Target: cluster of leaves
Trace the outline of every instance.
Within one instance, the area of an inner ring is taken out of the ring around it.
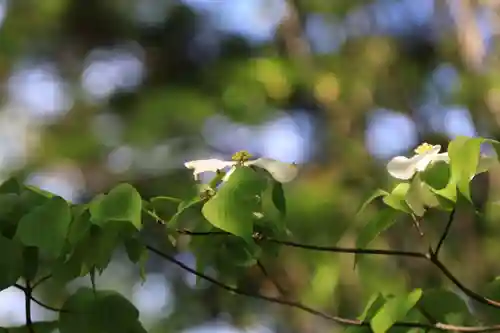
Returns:
[[[33,287],[48,276],[63,284],[79,277],[88,275],[92,278],[107,267],[115,249],[122,245],[126,247],[132,261],[137,262],[144,258],[144,247],[140,246],[139,231],[142,226],[141,220],[142,200],[138,192],[128,184],[119,185],[106,195],[99,195],[88,204],[73,204],[60,197],[33,187],[24,185],[14,179],[10,179],[0,187],[0,247],[3,255],[0,261],[0,290],[13,286],[19,287],[30,297]],[[67,299],[61,311],[58,326],[61,332],[144,332],[138,320],[138,313],[134,306],[124,297],[112,291],[102,291],[81,289]],[[25,287],[18,285],[17,281],[22,278],[26,283]],[[124,313],[126,318],[120,318]]]
[[[81,288],[67,298],[59,312],[59,321],[47,323],[32,323],[27,305],[27,327],[13,329],[43,332],[58,328],[61,333],[77,332],[145,332],[139,320],[139,312],[126,298],[115,292],[96,288],[93,277],[106,269],[115,250],[124,247],[131,262],[142,267],[152,247],[144,243],[140,233],[145,226],[146,218],[153,218],[164,225],[167,237],[175,247],[178,235],[191,234],[189,246],[197,259],[196,276],[208,279],[228,290],[239,292],[239,288],[230,286],[245,269],[256,264],[263,255],[276,256],[280,246],[291,244],[285,240],[289,233],[285,225],[286,205],[282,184],[276,181],[264,171],[240,163],[236,165],[230,177],[221,184],[223,173],[218,173],[208,185],[200,188],[199,194],[186,200],[160,196],[145,201],[135,188],[128,184],[120,184],[106,194],[99,194],[87,204],[74,204],[52,194],[11,179],[0,186],[0,248],[3,254],[0,264],[0,290],[14,286],[24,291],[27,299],[32,299],[32,290],[48,277],[64,284],[79,277],[87,276],[91,279],[93,288]],[[426,170],[415,175],[410,181],[397,184],[391,192],[379,190],[363,205],[362,210],[377,198],[382,198],[384,205],[375,219],[366,224],[358,236],[357,249],[340,251],[360,254],[382,232],[392,225],[401,213],[421,219],[429,209],[454,210],[459,198],[465,198],[465,202],[471,202],[470,181],[478,172],[481,144],[486,142],[500,148],[500,143],[486,139],[459,137],[450,143],[448,150],[450,163],[434,163]],[[354,325],[347,330],[367,330],[369,326],[375,333],[383,333],[394,327],[407,329],[426,327],[420,324],[431,316],[434,320],[431,327],[454,330],[445,325],[477,325],[480,321],[473,317],[464,302],[456,294],[446,290],[429,290],[416,289],[398,294],[375,292],[362,314],[355,321],[322,315],[327,318]],[[315,314],[320,313],[298,303],[257,295],[249,295],[299,308]],[[221,281],[208,278],[202,273],[209,264],[218,270]],[[177,212],[167,220],[161,217],[164,208],[173,203],[177,205]],[[431,248],[430,253],[419,255],[439,265],[437,251]],[[26,282],[24,286],[17,284],[20,279]],[[304,245],[293,244],[298,247],[311,248]],[[492,286],[491,293],[498,289]]]
[[[140,236],[148,216],[163,221],[155,212],[170,201],[179,202],[178,211],[169,221],[167,231],[177,232],[188,220],[193,231],[222,233],[223,237],[192,238],[192,250],[198,257],[198,265],[215,265],[228,277],[235,276],[244,268],[254,264],[261,253],[276,253],[276,249],[271,246],[259,247],[256,242],[256,236],[262,234],[276,236],[284,231],[283,223],[272,223],[264,217],[270,209],[269,202],[274,202],[276,215],[283,216],[285,212],[283,191],[280,184],[269,180],[251,168],[242,166],[237,168],[229,180],[215,195],[205,192],[187,201],[162,197],[143,200],[137,190],[129,184],[120,184],[106,194],[99,194],[87,204],[73,204],[56,195],[21,183],[12,178],[0,186],[0,251],[4,254],[0,260],[0,291],[14,285],[30,294],[34,285],[48,277],[64,284],[79,277],[88,276],[92,279],[94,289],[81,288],[66,300],[61,310],[58,325],[61,332],[144,332],[138,320],[138,311],[127,299],[113,291],[97,290],[94,283],[95,274],[101,274],[109,264],[116,249],[124,247],[131,261],[143,267],[147,254],[147,249]],[[187,218],[193,211],[204,219]],[[26,282],[26,287],[16,284],[20,278]]]
[[[381,199],[382,205],[373,219],[365,223],[357,236],[356,247],[362,249],[370,245],[381,233],[389,228],[398,221],[408,220],[403,217],[408,215],[414,221],[414,225],[418,228],[418,224],[430,210],[451,212],[447,227],[436,248],[430,247],[429,252],[424,255],[431,261],[437,261],[437,255],[451,224],[457,205],[466,205],[475,206],[470,187],[472,179],[478,174],[488,171],[492,164],[493,159],[497,164],[497,158],[500,154],[500,142],[490,139],[459,136],[450,142],[447,151],[449,158],[449,162],[438,162],[430,164],[425,170],[418,172],[408,181],[397,182],[391,191],[379,189],[365,201],[358,214],[361,218],[366,208],[377,199]],[[456,294],[446,290],[431,290],[422,292],[419,288],[403,295],[389,295],[391,299],[382,306],[376,304],[387,295],[380,294],[369,303],[360,319],[364,320],[368,319],[374,332],[384,332],[398,320],[415,320],[422,311],[410,311],[415,305],[419,304],[429,312],[435,320],[457,324],[477,325],[479,322],[471,315],[470,310]],[[481,148],[485,144],[489,144],[497,152],[497,157],[486,156],[481,154]],[[489,295],[495,294],[494,282],[489,287]],[[356,264],[360,255],[356,254]]]

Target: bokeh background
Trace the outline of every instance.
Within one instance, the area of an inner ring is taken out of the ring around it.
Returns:
[[[299,179],[286,186],[289,209],[287,222],[297,242],[322,245],[354,245],[357,230],[376,212],[376,206],[368,211],[363,222],[355,219],[356,210],[376,187],[390,188],[392,181],[386,173],[385,164],[394,155],[409,154],[422,141],[444,145],[456,135],[500,137],[500,0],[31,0],[0,0],[0,178],[14,175],[75,202],[84,202],[122,181],[133,183],[145,198],[163,194],[187,199],[194,192],[192,176],[182,162],[203,158],[228,158],[238,150],[302,165]],[[152,256],[147,265],[147,281],[142,284],[137,271],[119,250],[108,270],[96,280],[99,287],[119,290],[138,306],[143,324],[152,332],[209,333],[338,332],[343,328],[301,312],[233,295],[205,283],[195,287],[193,276]],[[449,285],[430,265],[400,259],[366,258],[363,275],[352,269],[353,256],[315,253],[283,248],[278,259],[265,261],[271,275],[283,285],[291,297],[328,312],[354,317],[360,314],[370,293],[375,290],[445,287]],[[493,211],[479,221],[466,212],[460,216],[444,254],[446,265],[475,291],[500,272],[498,222]],[[0,292],[0,326],[24,324],[24,296],[20,290],[10,289]],[[425,248],[408,221],[393,228],[372,246],[414,249]],[[36,296],[54,306],[62,303],[67,294],[90,281],[81,278],[64,288],[46,282]],[[276,296],[276,287],[257,269],[251,268],[240,282],[249,288]],[[422,225],[432,239],[446,222],[446,216],[438,214]],[[34,306],[34,319],[47,321],[58,315]],[[494,189],[495,173],[479,186],[482,194]],[[181,247],[176,257],[194,266],[195,258]]]

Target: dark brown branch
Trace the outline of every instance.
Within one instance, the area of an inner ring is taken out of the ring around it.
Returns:
[[[35,332],[31,315],[31,306],[32,290],[31,285],[29,280],[26,280],[26,287],[24,288],[25,300],[25,307],[26,325],[30,333],[35,333]]]
[[[239,288],[227,285],[209,276],[199,272],[171,256],[149,245],[145,245],[147,249],[166,260],[176,265],[184,270],[210,282],[215,285],[223,289],[240,295],[262,300],[277,304],[285,305],[305,311],[309,313],[340,324],[355,326],[370,326],[369,322],[335,316],[333,316],[307,306],[301,303],[293,301],[285,300],[275,297],[271,297],[249,292]],[[440,323],[433,324],[435,325],[410,322],[397,322],[392,326],[397,327],[432,329],[437,329],[443,331],[470,332],[483,332],[500,330],[500,325],[492,326],[458,326]]]
[[[465,286],[452,274],[436,256],[437,251],[431,251],[427,254],[418,252],[393,250],[371,249],[348,248],[333,246],[320,246],[297,243],[296,242],[279,240],[264,236],[256,233],[253,238],[257,241],[265,241],[292,247],[316,251],[338,253],[345,253],[371,255],[378,255],[395,256],[410,257],[424,259],[430,262],[436,267],[454,284],[469,297],[483,304],[500,309],[500,302],[487,298],[476,293]],[[228,233],[223,231],[209,232],[193,232],[185,229],[177,230],[178,233],[194,236],[227,235],[231,235]],[[443,233],[441,244],[443,243],[447,233]],[[454,211],[452,211],[449,221],[453,220]],[[449,230],[449,226],[452,222],[448,222],[447,228],[444,230]]]
[[[500,309],[500,302],[490,299],[475,292],[463,285],[446,267],[434,254],[428,258],[448,279],[466,295],[472,299],[478,302],[488,306]]]
[[[320,246],[303,244],[289,241],[283,241],[264,237],[261,241],[265,241],[283,245],[298,248],[323,252],[342,253],[376,255],[399,256],[411,257],[423,259],[427,259],[427,255],[418,252],[394,250],[372,249],[348,248],[333,246]]]
[[[68,313],[69,311],[62,309],[56,308],[49,305],[45,304],[34,297],[32,294],[33,287],[28,288],[28,283],[26,287],[18,284],[16,284],[13,286],[25,293],[25,295],[29,296],[29,299],[43,308],[44,308],[51,311],[63,313]],[[30,291],[29,293],[27,292]]]
[[[456,207],[454,207],[450,214],[449,218],[442,235],[441,236],[437,246],[434,252],[434,257],[435,255],[436,259],[442,246],[451,228],[452,223],[453,223],[456,210]]]

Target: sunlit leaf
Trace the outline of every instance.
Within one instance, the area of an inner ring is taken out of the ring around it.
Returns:
[[[389,194],[383,197],[383,202],[394,209],[406,213],[411,213],[411,209],[406,202],[406,195],[410,187],[410,183],[402,182],[397,185]]]
[[[396,321],[404,319],[407,314],[418,302],[422,295],[422,289],[416,289],[409,294],[398,295],[387,301],[370,321],[370,326],[375,333],[384,333],[388,331]]]
[[[246,167],[237,167],[229,179],[220,189],[217,194],[204,205],[202,211],[206,219],[216,227],[250,241],[252,241],[254,212],[259,211],[259,202],[257,198],[265,188],[267,182],[250,168]]]
[[[465,198],[471,201],[470,190],[470,181],[475,174],[478,166],[480,155],[480,147],[483,140],[480,138],[472,138],[461,136],[459,136],[452,141],[451,141],[448,147],[448,153],[450,158],[451,172],[451,176],[459,191],[463,194]]]
[[[98,225],[103,225],[109,221],[114,221],[129,222],[137,229],[141,229],[142,225],[141,220],[142,200],[140,195],[134,187],[127,183],[121,184],[112,189],[107,195],[102,194],[97,196],[90,204],[90,210],[92,222]]]

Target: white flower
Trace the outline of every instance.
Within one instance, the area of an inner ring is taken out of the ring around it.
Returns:
[[[237,162],[229,161],[224,161],[216,159],[208,159],[206,160],[199,160],[191,161],[184,163],[184,166],[189,169],[193,169],[193,173],[195,180],[199,180],[199,174],[206,172],[217,172],[218,170],[222,170],[228,167],[232,166]]]
[[[250,166],[251,165],[262,168],[269,172],[276,181],[283,183],[289,182],[295,178],[298,173],[298,169],[297,165],[283,162],[268,158],[260,158],[258,159],[244,162],[244,165]],[[216,159],[209,159],[205,160],[198,160],[187,162],[184,164],[186,168],[193,169],[193,174],[196,180],[198,179],[200,174],[204,172],[217,172],[217,170],[221,170],[231,166],[231,168],[224,177],[222,181],[227,181],[227,180],[235,169],[236,161],[224,161]]]
[[[395,156],[387,165],[387,169],[390,175],[396,178],[406,180],[412,178],[415,173],[423,171],[432,163],[439,161],[449,162],[449,157],[447,153],[438,153],[441,149],[441,145],[432,145],[424,143],[414,150],[416,154],[413,157],[409,158],[402,156]]]
[[[416,153],[413,157],[409,158],[402,156],[395,156],[387,165],[388,173],[395,178],[406,180],[412,178],[415,173],[423,171],[430,165],[435,162],[442,161],[449,164],[450,159],[447,152],[443,153],[439,153],[441,146],[439,145],[431,145],[427,143],[423,143],[413,151]],[[497,163],[497,158],[490,156],[480,155],[476,173],[481,173],[489,170],[494,165]]]

